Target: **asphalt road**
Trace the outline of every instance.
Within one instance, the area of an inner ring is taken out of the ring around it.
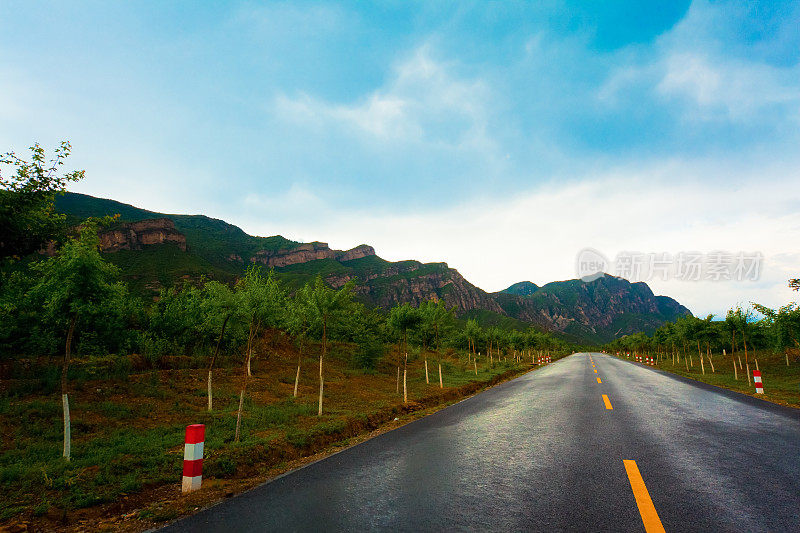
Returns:
[[[658,531],[659,522],[666,531],[800,531],[800,416],[798,412],[666,374],[647,367],[600,354],[575,354],[438,412],[281,477],[168,526],[164,531],[352,531],[375,530],[412,531],[647,531]],[[630,479],[625,461],[635,461],[642,483]]]

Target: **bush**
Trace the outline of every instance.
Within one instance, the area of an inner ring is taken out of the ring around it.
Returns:
[[[360,368],[368,370],[374,370],[378,360],[385,354],[385,345],[384,345],[376,340],[375,341],[362,344],[354,355],[354,363]]]

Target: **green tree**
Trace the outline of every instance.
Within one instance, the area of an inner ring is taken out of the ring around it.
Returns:
[[[477,354],[476,344],[482,336],[482,329],[478,323],[476,319],[469,319],[466,324],[465,328],[465,332],[468,340],[468,351],[472,352],[473,356]]]
[[[352,280],[347,282],[344,286],[337,290],[329,288],[324,282],[321,276],[317,276],[311,289],[305,293],[308,299],[306,303],[312,314],[313,319],[321,329],[322,345],[319,362],[319,397],[318,416],[322,416],[324,382],[323,363],[327,350],[328,330],[346,314],[351,309],[353,302],[353,288],[355,284]]]
[[[31,266],[39,281],[31,288],[30,297],[41,303],[44,318],[56,324],[66,331],[66,338],[61,377],[61,388],[64,423],[64,435],[63,456],[69,461],[71,453],[71,433],[68,392],[68,372],[72,344],[75,331],[80,327],[82,318],[109,300],[124,301],[127,294],[125,286],[118,281],[119,269],[103,260],[99,252],[98,221],[91,219],[83,224],[77,237],[69,239],[55,256]]]
[[[201,304],[204,320],[201,327],[206,330],[219,328],[220,333],[209,365],[207,383],[208,410],[213,411],[213,400],[212,381],[213,371],[224,337],[227,325],[238,309],[236,299],[232,291],[225,285],[216,281],[208,281],[203,288],[203,299]]]
[[[361,303],[354,303],[350,311],[340,323],[339,336],[345,340],[356,343],[358,347],[353,356],[353,362],[360,368],[366,370],[374,370],[378,360],[385,352],[384,342],[386,338],[386,315],[379,309],[369,309]]]
[[[730,323],[740,335],[745,353],[745,363],[749,370],[748,340],[752,340],[751,334],[755,330],[752,322],[753,314],[750,309],[743,309],[737,306],[736,309],[729,310],[726,316],[726,321],[730,321]]]
[[[37,143],[30,147],[31,156],[29,161],[19,157],[12,151],[0,156],[0,164],[11,165],[14,169],[13,175],[7,178],[0,173],[0,259],[19,257],[35,252],[64,229],[65,217],[54,212],[54,196],[64,192],[68,183],[83,179],[84,171],[73,171],[62,175],[58,174],[71,150],[70,142],[64,141],[55,149],[53,158],[47,159],[44,149]]]
[[[287,323],[287,327],[290,333],[298,339],[299,343],[299,348],[296,375],[293,395],[296,399],[298,395],[299,381],[303,353],[308,334],[313,325],[314,316],[314,312],[310,304],[311,300],[311,295],[314,287],[310,284],[306,284],[297,291],[289,303],[289,309]]]
[[[489,356],[490,362],[494,367],[494,361],[492,353],[492,348],[497,348],[499,358],[499,342],[501,338],[501,331],[495,326],[491,326],[485,330],[485,335],[487,346],[487,352]]]
[[[408,337],[409,331],[414,331],[422,324],[423,318],[419,310],[408,304],[404,304],[393,307],[390,311],[387,323],[395,332],[399,333],[403,342],[404,361],[403,364],[403,389],[404,403],[407,403],[407,373],[408,351]],[[400,358],[400,354],[398,354],[397,370],[397,388],[399,393]]]
[[[437,358],[440,388],[443,388],[440,342],[442,335],[446,334],[453,325],[454,321],[454,309],[448,309],[443,300],[432,300],[423,303],[420,307],[420,312],[426,329],[431,332],[435,341],[435,346]],[[427,363],[427,354],[425,361],[426,371],[426,382],[428,382]]]
[[[251,362],[254,342],[259,332],[262,327],[273,328],[282,325],[285,311],[286,294],[271,270],[266,277],[261,271],[261,267],[253,265],[247,268],[245,276],[236,283],[234,294],[237,310],[245,319],[247,323],[248,331],[242,385],[240,395],[234,442],[239,442],[243,405],[248,379],[251,375]]]
[[[789,363],[788,348],[800,348],[800,307],[795,303],[791,303],[774,310],[759,304],[753,304],[754,309],[766,317],[765,318],[771,345],[775,351],[783,351],[786,357],[787,366]]]

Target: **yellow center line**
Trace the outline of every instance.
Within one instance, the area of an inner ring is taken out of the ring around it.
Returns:
[[[598,373],[597,369],[594,369],[594,373]]]
[[[664,528],[657,513],[636,463],[634,460],[623,460],[624,465],[627,473],[638,508],[642,518],[646,533],[650,533],[665,532]]]
[[[606,409],[608,410],[612,410],[613,408],[609,399],[607,395],[603,394],[602,397],[605,404]]]
[[[602,379],[598,377],[596,378],[598,383],[602,383],[601,380]]]

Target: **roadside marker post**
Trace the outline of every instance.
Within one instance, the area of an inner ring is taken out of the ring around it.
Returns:
[[[183,469],[182,492],[187,493],[200,489],[202,480],[202,470],[205,430],[205,424],[194,424],[186,427],[185,440]]]
[[[764,392],[761,373],[760,370],[753,370],[753,380],[757,394],[764,394]]]

